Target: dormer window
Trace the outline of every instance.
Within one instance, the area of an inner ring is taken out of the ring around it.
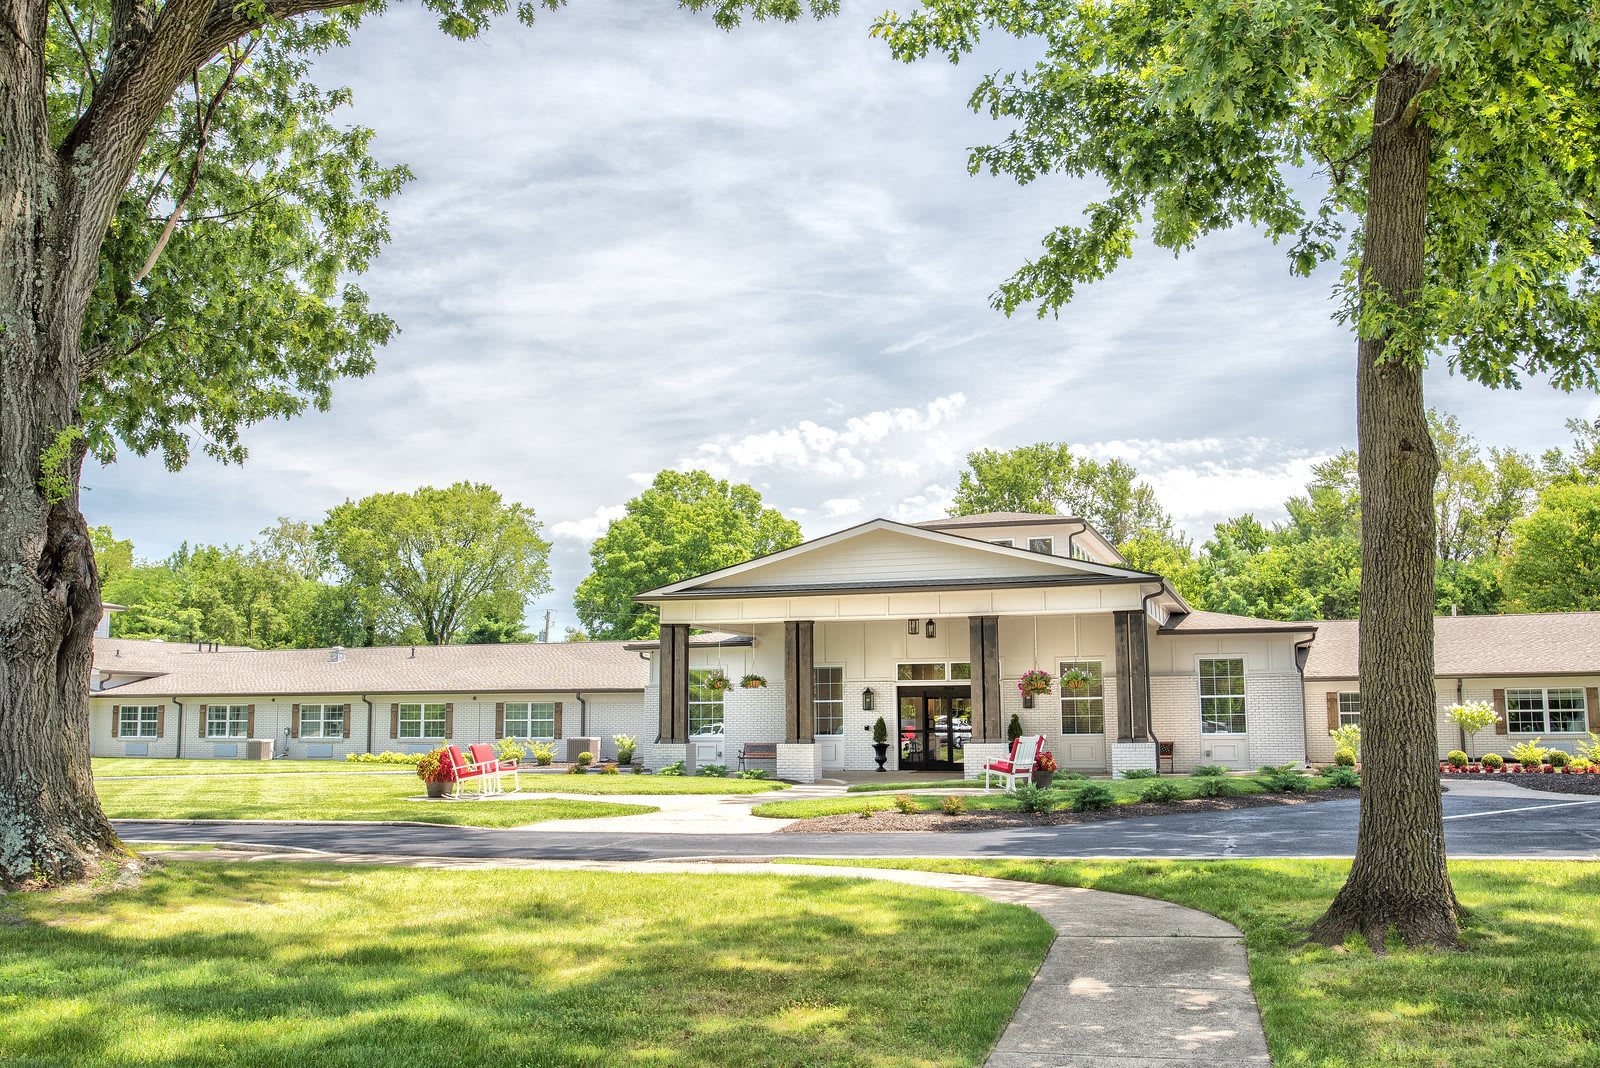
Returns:
[[[1010,548],[1015,547],[1014,543],[1014,539],[1008,538],[1004,538],[1002,539],[991,539],[990,543],[998,546]]]
[[[1028,551],[1050,555],[1054,555],[1054,539],[1051,537],[1042,537],[1028,539]]]

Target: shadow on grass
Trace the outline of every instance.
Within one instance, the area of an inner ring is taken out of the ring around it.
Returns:
[[[1047,924],[1029,911],[922,888],[787,876],[624,875],[582,872],[466,872],[256,864],[244,867],[176,863],[150,875],[136,890],[71,893],[10,901],[6,911],[31,923],[0,928],[0,1060],[9,1065],[562,1065],[975,1065],[1003,1026],[1052,938]]]

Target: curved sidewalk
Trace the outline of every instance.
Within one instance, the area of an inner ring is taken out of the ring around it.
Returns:
[[[237,860],[282,860],[461,868],[500,868],[701,874],[712,873],[865,878],[974,894],[993,901],[1030,907],[1054,926],[1057,936],[1013,1016],[985,1063],[985,1068],[1200,1068],[1271,1065],[1257,1006],[1250,988],[1242,936],[1238,929],[1214,916],[1167,902],[1086,889],[944,873],[795,864],[479,860],[363,855],[338,856],[217,851],[213,857]],[[173,851],[170,859],[205,859],[206,853]]]

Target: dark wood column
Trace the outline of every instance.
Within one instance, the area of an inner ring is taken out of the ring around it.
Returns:
[[[1150,741],[1150,696],[1147,616],[1142,610],[1114,611],[1114,637],[1116,662],[1118,741]]]
[[[786,621],[785,626],[785,673],[784,677],[786,710],[785,742],[790,743],[808,743],[814,741],[815,729],[814,682],[814,623],[810,621]]]
[[[972,681],[972,716],[973,742],[987,742],[1004,741],[1005,727],[1001,720],[1000,674],[998,630],[998,616],[984,616],[969,618],[970,632],[969,653]]]
[[[658,657],[660,670],[658,743],[686,743],[688,732],[689,655],[688,650],[689,626],[685,624],[662,624]]]

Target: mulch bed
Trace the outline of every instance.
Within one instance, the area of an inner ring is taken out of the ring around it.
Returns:
[[[1542,792],[1588,795],[1600,795],[1600,775],[1582,774],[1520,774],[1500,776],[1475,776],[1445,777],[1446,789],[1455,781],[1482,781],[1505,782],[1512,785]]]
[[[1025,827],[1061,826],[1121,819],[1137,819],[1178,813],[1217,812],[1248,808],[1293,806],[1326,801],[1359,798],[1360,790],[1335,788],[1296,794],[1256,794],[1225,798],[1199,799],[1166,803],[1139,802],[1081,814],[1065,810],[1036,815],[1010,811],[981,811],[952,816],[939,812],[904,814],[890,808],[875,812],[869,820],[855,812],[802,819],[781,829],[778,833],[876,833],[890,831],[968,832]]]

